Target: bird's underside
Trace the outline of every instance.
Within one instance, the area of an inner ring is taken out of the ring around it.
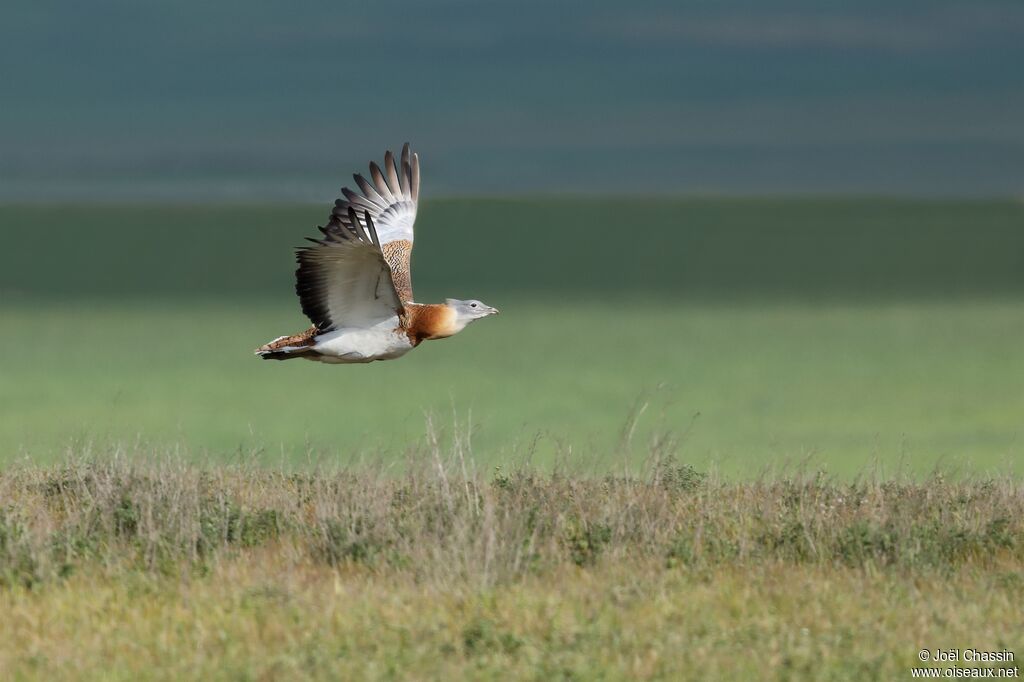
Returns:
[[[428,305],[411,303],[405,305],[403,313],[387,319],[380,324],[367,328],[342,328],[322,333],[315,325],[300,334],[279,338],[260,347],[256,352],[266,359],[282,360],[301,357],[306,359],[333,364],[344,363],[359,363],[398,358],[425,340],[444,338],[457,332],[454,312],[445,304]]]
[[[357,174],[354,178],[359,191],[343,188],[326,225],[320,228],[322,238],[309,240],[313,245],[297,249],[296,289],[303,311],[313,324],[304,332],[278,338],[256,349],[256,354],[266,359],[302,358],[330,363],[359,363],[397,358],[428,339],[444,338],[455,334],[474,319],[498,312],[479,302],[450,300],[443,304],[417,304],[413,299],[410,264],[420,183],[419,160],[406,143],[398,161],[391,152],[386,152],[383,167],[370,163],[369,179]]]

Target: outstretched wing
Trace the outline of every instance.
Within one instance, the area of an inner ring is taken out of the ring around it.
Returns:
[[[350,205],[346,223],[339,223],[334,229],[324,230],[324,240],[309,239],[316,245],[297,249],[296,292],[300,299],[303,311],[321,333],[341,326],[352,327],[368,327],[402,313],[403,307],[392,280],[391,271],[384,258],[373,218],[366,212],[359,218]]]
[[[328,224],[320,229],[326,235],[355,228],[354,221],[366,227],[364,215],[369,215],[376,227],[380,240],[381,250],[388,265],[400,300],[405,303],[413,301],[410,266],[420,182],[418,154],[411,153],[410,146],[407,142],[403,147],[400,162],[396,164],[395,156],[389,150],[385,155],[383,168],[371,161],[369,181],[360,174],[353,175],[359,191],[342,188],[343,197],[336,201]]]

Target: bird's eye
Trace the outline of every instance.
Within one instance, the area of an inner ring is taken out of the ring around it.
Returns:
[[[470,307],[476,308],[477,306],[477,304],[476,303],[472,303],[471,305],[470,303]]]

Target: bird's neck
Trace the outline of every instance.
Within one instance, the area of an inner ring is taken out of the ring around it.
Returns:
[[[405,308],[405,314],[402,319],[402,326],[414,346],[425,340],[431,340],[445,338],[453,335],[462,329],[465,325],[459,323],[458,316],[455,309],[445,304],[426,304],[406,303]]]

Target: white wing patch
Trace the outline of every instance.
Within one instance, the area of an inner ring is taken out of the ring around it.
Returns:
[[[353,175],[360,192],[345,187],[341,190],[344,197],[337,200],[328,225],[321,229],[326,233],[338,226],[352,228],[349,215],[349,208],[355,209],[356,221],[365,227],[364,213],[368,213],[375,224],[381,245],[400,240],[414,242],[414,225],[417,211],[420,181],[419,158],[406,143],[403,147],[400,161],[397,162],[391,151],[386,152],[383,168],[372,161],[369,170],[370,180],[359,174]]]

